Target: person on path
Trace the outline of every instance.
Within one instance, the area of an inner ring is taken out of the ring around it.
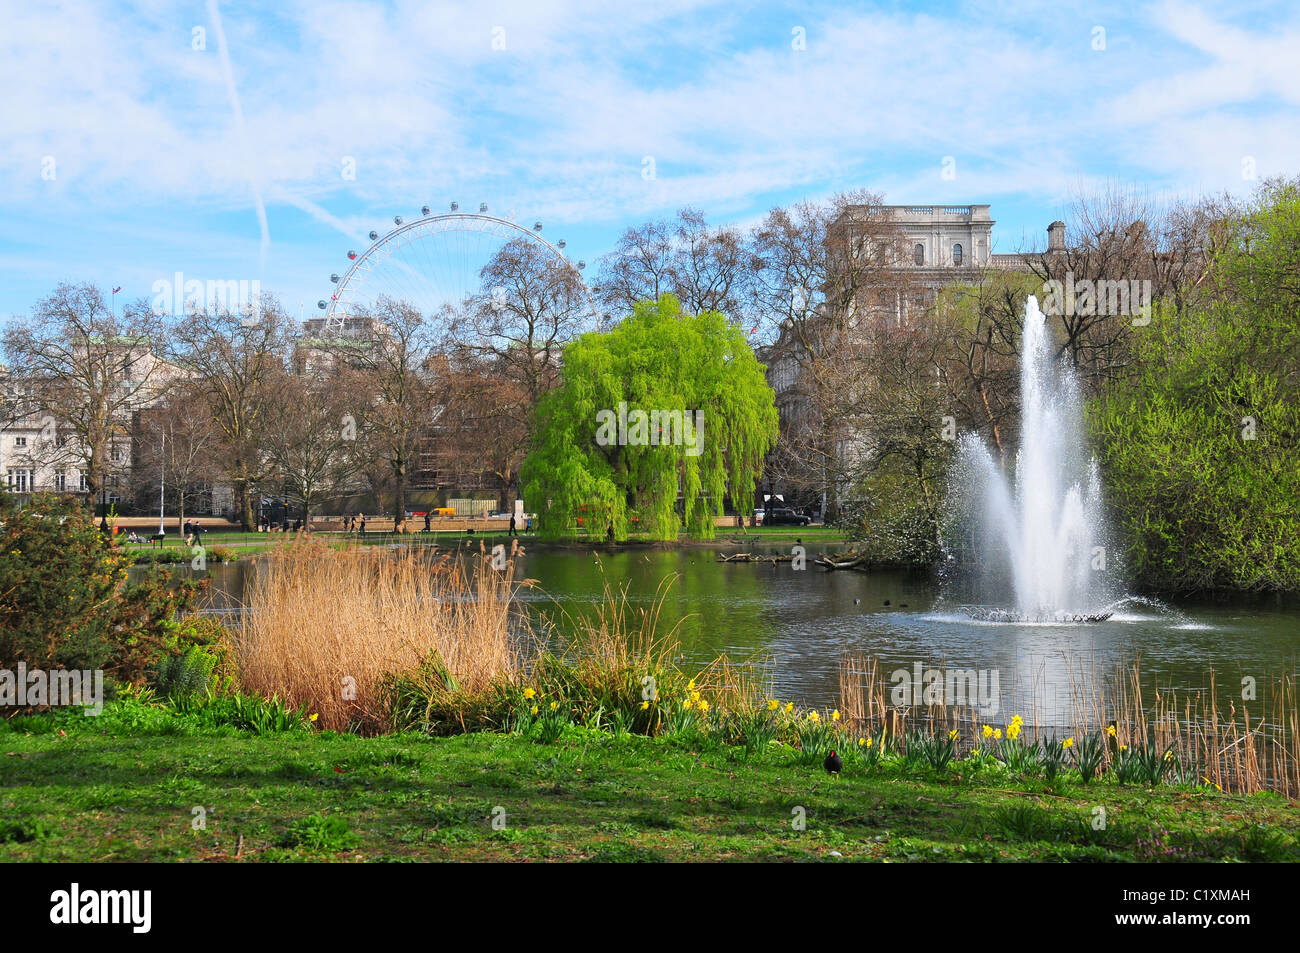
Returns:
[[[191,527],[194,546],[202,546],[202,535],[203,529],[200,523],[196,519],[193,523]]]
[[[187,519],[183,525],[183,536],[187,545],[190,543],[192,534],[192,521]]]
[[[366,536],[366,518],[364,514],[360,514],[358,518],[359,534],[360,538]]]
[[[518,535],[516,530],[517,524],[515,515],[512,513],[509,522],[509,530],[508,535],[511,537],[515,537]]]

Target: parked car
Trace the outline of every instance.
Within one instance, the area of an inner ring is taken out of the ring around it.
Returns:
[[[804,526],[811,525],[812,521],[810,517],[796,513],[792,508],[774,508],[767,512],[763,520],[764,525],[793,525]]]

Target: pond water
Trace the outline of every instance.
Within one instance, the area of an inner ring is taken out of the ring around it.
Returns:
[[[520,575],[538,579],[538,588],[524,593],[538,615],[556,619],[559,607],[576,608],[602,601],[604,582],[625,587],[630,602],[650,605],[666,577],[672,577],[662,611],[666,626],[681,621],[677,632],[685,662],[703,664],[723,653],[735,660],[766,657],[776,696],[803,705],[834,705],[838,700],[839,663],[845,652],[876,656],[885,675],[920,664],[997,673],[1001,713],[1021,712],[1037,723],[1065,724],[1073,690],[1092,673],[1103,675],[1140,656],[1144,679],[1181,692],[1206,689],[1213,668],[1222,700],[1239,694],[1242,676],[1253,676],[1261,685],[1284,670],[1294,672],[1300,649],[1300,605],[1277,600],[1233,604],[1187,603],[1176,605],[1137,599],[1119,602],[1111,619],[1094,624],[1007,624],[973,622],[958,609],[962,604],[982,602],[977,591],[902,573],[796,570],[790,564],[720,563],[713,549],[631,549],[599,553],[535,548],[521,559]],[[256,559],[211,568],[207,605],[216,612],[240,604],[247,574],[256,571]]]

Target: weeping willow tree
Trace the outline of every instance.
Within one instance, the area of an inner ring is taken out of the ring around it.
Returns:
[[[538,514],[538,532],[552,538],[589,534],[626,539],[631,529],[657,540],[676,540],[681,524],[696,539],[714,536],[713,516],[723,514],[723,501],[730,491],[746,506],[779,429],[773,392],[743,333],[717,311],[685,316],[676,298],[666,294],[656,302],[644,301],[611,332],[585,334],[564,348],[562,384],[539,401],[532,450],[521,471],[521,481],[528,508]]]

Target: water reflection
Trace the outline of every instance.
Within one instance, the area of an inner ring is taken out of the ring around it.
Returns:
[[[1110,620],[1094,625],[976,623],[956,610],[957,604],[980,602],[978,591],[947,588],[943,599],[931,578],[898,573],[794,571],[790,564],[719,563],[711,550],[632,550],[599,554],[535,549],[522,559],[521,573],[539,580],[539,588],[524,594],[539,618],[559,619],[558,608],[581,608],[601,601],[605,582],[625,589],[630,602],[649,606],[666,576],[676,576],[665,597],[663,620],[668,627],[676,622],[686,664],[702,664],[723,653],[737,660],[767,656],[777,696],[802,704],[831,705],[837,703],[839,660],[846,652],[877,656],[883,672],[912,668],[915,663],[999,672],[1001,714],[1022,713],[1029,721],[1059,723],[1069,719],[1072,686],[1089,677],[1110,675],[1118,663],[1141,656],[1143,673],[1180,692],[1207,688],[1211,667],[1216,671],[1223,699],[1249,674],[1264,684],[1268,676],[1295,664],[1300,638],[1300,612],[1295,605],[1171,606],[1136,599],[1120,605]],[[221,612],[239,606],[257,560],[212,567],[206,605]]]

